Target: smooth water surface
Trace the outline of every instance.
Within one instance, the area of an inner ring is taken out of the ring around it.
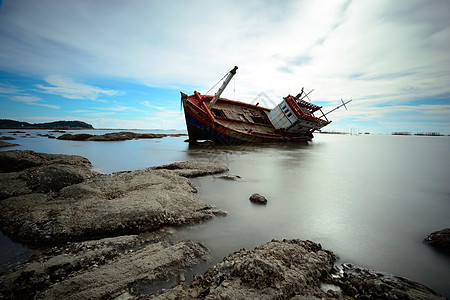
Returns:
[[[422,283],[450,297],[450,258],[423,243],[423,239],[430,233],[450,226],[450,137],[380,136],[355,136],[317,135],[312,143],[300,145],[276,145],[260,149],[247,154],[237,154],[209,158],[229,165],[230,173],[243,177],[241,182],[225,180],[214,177],[199,178],[194,181],[201,191],[201,198],[229,212],[227,217],[219,218],[200,227],[187,228],[179,238],[191,238],[202,241],[212,250],[217,260],[241,248],[249,249],[273,239],[293,238],[308,239],[321,243],[324,248],[331,250],[340,257],[340,262],[347,262],[409,278]],[[257,192],[265,196],[269,200],[266,206],[253,205],[248,199],[250,195]]]
[[[317,134],[313,142],[294,145],[272,145],[261,147],[248,147],[245,152],[215,154],[191,151],[184,137],[116,142],[61,141],[42,137],[31,137],[37,131],[31,131],[30,136],[18,138],[15,142],[23,146],[5,149],[27,149],[50,153],[78,154],[90,158],[94,169],[107,173],[123,170],[131,170],[183,160],[206,160],[223,163],[229,167],[229,173],[241,176],[240,181],[231,181],[214,176],[192,179],[193,184],[198,187],[200,199],[228,211],[228,216],[216,218],[204,224],[176,229],[175,238],[201,241],[211,250],[215,264],[228,254],[243,248],[251,249],[272,239],[294,238],[311,240],[321,243],[324,248],[331,250],[340,257],[340,262],[350,262],[362,266],[399,275],[427,285],[445,296],[450,298],[450,258],[423,243],[423,239],[430,233],[450,226],[450,137],[399,136],[366,135],[358,136]],[[264,206],[253,205],[248,199],[252,193],[260,193],[270,201]],[[0,135],[12,135],[1,131]],[[105,132],[95,131],[99,135]]]

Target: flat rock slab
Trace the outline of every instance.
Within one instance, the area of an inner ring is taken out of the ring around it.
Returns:
[[[206,162],[188,162],[141,170],[121,172],[110,174],[102,174],[92,171],[88,160],[78,156],[52,155],[26,151],[0,152],[0,162],[6,162],[2,170],[22,170],[0,174],[1,199],[0,204],[0,231],[24,243],[42,245],[70,241],[82,240],[137,233],[155,230],[162,226],[190,224],[206,220],[223,213],[217,210],[210,205],[198,199],[195,188],[190,184],[188,177],[219,173],[228,170],[223,166]],[[16,166],[10,166],[11,161],[17,162]]]
[[[33,299],[110,299],[125,293],[137,292],[138,287],[157,281],[163,281],[173,278],[177,278],[189,269],[210,259],[208,249],[201,244],[190,241],[183,241],[176,243],[161,240],[162,232],[138,236],[125,236],[78,243],[69,243],[61,247],[55,247],[38,256],[26,263],[15,268],[1,277],[2,284],[0,288],[0,293],[4,298]]]
[[[0,152],[0,173],[4,173],[21,171],[30,168],[39,166],[59,164],[81,166],[87,168],[91,168],[91,162],[87,159],[83,157],[76,155],[49,154],[45,153],[39,153],[29,150],[15,150],[11,151],[4,151]]]

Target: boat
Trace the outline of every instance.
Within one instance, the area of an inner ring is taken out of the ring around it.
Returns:
[[[249,143],[304,142],[311,141],[314,137],[313,132],[318,130],[331,123],[322,111],[322,107],[311,103],[305,100],[309,94],[302,91],[295,96],[289,94],[276,106],[271,109],[256,104],[252,104],[220,97],[228,84],[236,73],[238,67],[236,66],[226,74],[226,78],[215,95],[203,95],[195,90],[191,96],[181,92],[181,100],[185,115],[187,129],[190,143],[195,143],[202,140],[212,141],[217,144],[232,145],[251,144]],[[350,100],[337,107],[345,106]]]

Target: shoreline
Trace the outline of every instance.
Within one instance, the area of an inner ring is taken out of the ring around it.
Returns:
[[[204,286],[209,286],[211,294],[235,296],[243,295],[248,297],[269,292],[274,297],[286,292],[317,297],[349,299],[356,295],[373,295],[397,291],[391,297],[413,292],[431,298],[441,299],[435,293],[421,285],[407,280],[398,282],[400,277],[382,275],[354,266],[345,265],[339,270],[334,265],[335,255],[314,242],[293,240],[270,242],[251,251],[243,250],[226,258],[190,283],[184,283],[186,270],[209,260],[207,247],[196,242],[186,241],[175,243],[170,241],[170,234],[164,227],[172,225],[195,224],[226,214],[195,197],[195,189],[187,178],[227,172],[226,168],[211,163],[189,162],[176,163],[140,170],[103,174],[90,170],[90,162],[81,156],[53,155],[23,150],[0,152],[3,165],[14,166],[8,170],[2,170],[2,232],[20,238],[29,244],[46,245],[46,250],[5,274],[1,278],[5,284],[1,293],[20,295],[28,291],[39,297],[76,295],[80,298],[97,296],[113,298],[125,293],[135,296],[144,292],[147,286],[172,278],[178,285],[167,291],[161,291],[157,296],[163,298],[172,295],[190,296],[203,293]],[[300,287],[285,274],[292,269],[319,259],[323,262],[315,274],[294,272],[294,277],[300,274],[306,279]],[[149,203],[155,202],[171,208],[162,211],[153,206],[151,222],[146,221],[140,204],[132,207],[136,210],[128,211],[131,202],[150,193],[152,197],[145,196],[146,210]],[[136,266],[131,262],[138,262],[148,268],[142,273],[134,274],[131,267],[127,277],[121,277],[113,270]],[[106,202],[110,205],[113,200],[122,204],[105,214],[106,206],[98,206],[98,202]],[[292,251],[312,258],[298,261],[292,266]],[[343,269],[355,276],[352,280],[337,277]],[[247,279],[250,273],[262,280],[256,285]],[[25,208],[26,214],[13,222],[7,222],[21,214],[17,207]],[[276,258],[270,257],[271,250],[285,253]],[[69,288],[75,284],[88,287],[79,291]],[[14,284],[14,278],[22,278],[25,282],[20,286]],[[93,224],[103,229],[103,235],[92,229]],[[108,213],[114,215],[113,223],[104,219]],[[149,255],[156,252],[167,253],[163,257]],[[330,284],[331,292],[320,288],[325,284]],[[390,291],[382,291],[381,284],[388,285]],[[175,253],[180,253],[174,260],[168,259]],[[377,282],[369,283],[368,278],[377,278]],[[187,200],[184,206],[176,205],[180,201]],[[92,202],[83,202],[83,198],[90,198]],[[117,216],[127,217],[117,222]],[[40,209],[29,212],[33,206]],[[47,205],[55,200],[56,206]],[[87,206],[89,210],[77,211]]]

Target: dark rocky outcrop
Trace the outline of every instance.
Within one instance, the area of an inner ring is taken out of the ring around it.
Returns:
[[[209,260],[208,249],[201,244],[190,241],[184,241],[176,243],[166,241],[164,233],[160,231],[152,233],[136,236],[131,235],[77,243],[68,243],[60,247],[55,247],[44,251],[41,255],[33,257],[30,261],[11,270],[1,277],[0,298],[29,299],[110,299],[125,293],[139,293],[138,287],[151,282],[162,282],[184,273],[189,268]]]
[[[92,171],[88,160],[79,156],[55,155],[36,153],[32,151],[8,151],[0,153],[1,170],[0,177],[0,228],[2,232],[22,242],[42,245],[70,241],[137,233],[155,230],[165,225],[178,225],[196,223],[224,213],[197,198],[195,194],[196,190],[190,183],[188,177],[224,172],[228,169],[216,164],[205,162],[191,162],[177,163],[159,168],[103,174]]]
[[[18,144],[11,143],[3,141],[0,140],[0,147],[6,147],[17,146]]]
[[[64,134],[56,138],[62,140],[90,141],[121,141],[135,139],[148,139],[161,138],[171,136],[185,136],[185,134],[161,134],[145,133],[123,132],[112,132],[114,133],[109,133],[101,135],[83,134]]]
[[[15,140],[15,138],[13,137],[6,136],[2,136],[1,135],[0,140]]]
[[[341,267],[341,276],[334,280],[340,286],[344,294],[353,297],[351,298],[366,299],[421,299],[425,300],[438,299],[443,299],[445,298],[421,284],[412,281],[405,278],[385,273],[378,272],[349,264],[343,264]]]
[[[185,162],[177,162],[165,165],[155,167],[152,169],[159,170],[169,170],[181,176],[189,178],[192,177],[196,177],[217,174],[222,173],[228,170],[227,168],[222,165],[216,163],[208,162],[197,162],[199,161],[193,162],[187,161]],[[199,163],[202,167],[200,168],[196,167]]]
[[[217,178],[218,178],[230,181],[243,181],[241,176],[237,175],[227,174],[223,174],[225,175],[218,175],[214,177]]]
[[[204,275],[198,276],[190,283],[182,283],[177,286],[151,297],[145,296],[140,299],[299,299],[425,299],[445,299],[433,291],[420,284],[411,281],[407,279],[360,268],[350,265],[343,265],[340,270],[333,266],[337,257],[330,251],[324,250],[320,245],[310,241],[292,240],[278,241],[274,240],[251,251],[242,250],[224,258],[221,262],[207,270]]]
[[[198,276],[189,284],[182,284],[156,295],[155,299],[289,299],[300,294],[304,299],[313,299],[327,296],[320,288],[321,282],[331,282],[332,278],[333,264],[336,259],[334,253],[322,249],[320,245],[309,241],[291,240],[273,241],[258,247],[251,251],[243,250],[230,255],[208,270],[204,275]]]
[[[252,203],[260,204],[264,205],[267,204],[267,199],[263,196],[257,193],[255,193],[251,195],[249,199]]]
[[[441,251],[450,255],[450,228],[445,228],[445,229],[431,233],[427,237],[424,241],[428,244]]]

